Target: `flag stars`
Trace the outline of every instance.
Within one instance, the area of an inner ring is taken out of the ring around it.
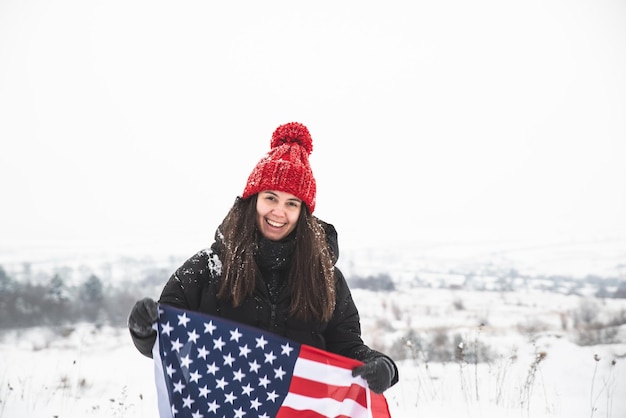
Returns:
[[[273,410],[279,406],[289,383],[294,362],[299,356],[300,346],[296,343],[264,334],[260,332],[251,334],[247,328],[222,323],[218,318],[198,317],[193,313],[168,309],[155,325],[159,333],[159,354],[162,353],[163,375],[167,382],[176,411],[172,410],[172,417],[184,414],[191,418],[225,417],[250,418],[270,418],[269,408]]]
[[[258,401],[258,398],[254,398],[256,399],[250,401],[250,409],[254,409],[254,410],[258,411],[259,407],[263,404],[262,403]]]
[[[183,347],[183,345],[178,338],[174,341],[171,342],[172,346],[171,351],[175,351],[179,353],[181,348]]]
[[[187,317],[186,313],[181,314],[183,315],[177,315],[178,319],[178,325],[181,325],[186,328],[187,324],[190,320],[191,319]]]
[[[193,342],[195,345],[197,342],[198,337],[199,339],[199,334],[197,334],[195,329],[191,330],[193,331],[187,333],[189,338],[189,341]]]
[[[239,356],[242,357],[247,358],[248,354],[250,354],[252,350],[248,348],[247,344],[242,347],[240,345],[239,350],[240,351]]]
[[[192,396],[188,395],[187,397],[183,399],[183,407],[185,407],[191,409],[192,404],[196,401],[190,397]]]
[[[202,397],[207,398],[208,394],[211,393],[211,390],[207,388],[207,385],[202,386],[204,387],[199,388],[200,393],[199,396]]]
[[[274,369],[275,374],[275,378],[277,378],[281,380],[283,380],[283,376],[287,373],[282,369],[282,366],[277,369]]]
[[[269,342],[263,338],[265,337],[261,336],[260,338],[255,338],[256,342],[257,342],[256,347],[257,348],[259,348],[264,349],[266,344]]]
[[[190,382],[194,382],[197,384],[198,384],[201,377],[201,374],[197,371],[193,371],[195,372],[190,373]]]
[[[170,324],[169,320],[167,323],[163,324],[161,324],[162,333],[167,335],[170,336],[171,331],[175,330],[174,329]]]
[[[169,377],[172,378],[173,374],[175,373],[175,369],[173,368],[171,364],[168,364],[166,368],[166,372]]]
[[[201,359],[206,360],[206,358],[209,353],[205,346],[200,347],[202,348],[197,349],[198,353],[198,358],[203,358]]]
[[[225,394],[225,402],[230,403],[232,406],[234,403],[234,401],[238,398],[231,392],[227,394]]]
[[[189,358],[189,355],[186,355],[181,358],[181,366],[184,367],[189,368],[190,364],[194,361]]]
[[[209,323],[204,323],[204,333],[207,333],[212,335],[214,330],[217,328],[213,323],[211,320]]]
[[[174,393],[181,393],[182,395],[182,392],[185,387],[185,385],[179,379],[179,381],[174,383]]]
[[[234,372],[233,373],[233,379],[237,381],[242,382],[242,381],[245,376],[245,374],[239,369],[238,371]]]
[[[216,374],[220,369],[218,366],[216,366],[215,362],[211,363],[213,364],[207,365],[207,372],[215,376]]]
[[[239,331],[237,327],[234,331],[230,331],[231,336],[230,341],[234,341],[238,342],[242,335]]]
[[[217,409],[220,407],[214,399],[213,401],[207,404],[210,412],[217,414]]]
[[[267,400],[270,401],[275,402],[276,400],[279,396],[276,392],[277,391],[273,391],[268,393],[267,394]]]
[[[292,348],[288,342],[287,344],[283,345],[281,345],[282,350],[281,354],[283,355],[290,356],[291,352],[294,350],[293,347]]]
[[[228,383],[223,377],[217,380],[216,381],[216,387],[220,389],[224,390],[225,388],[229,383]]]
[[[223,356],[224,361],[224,365],[225,364],[229,366],[232,367],[232,365],[235,360],[235,358],[229,353],[225,356]]]
[[[270,383],[270,380],[266,377],[268,376],[264,376],[264,377],[259,379],[259,385],[265,387],[263,388],[267,389],[267,387]]]
[[[242,386],[242,394],[249,396],[254,390],[255,389],[251,387],[249,383],[245,385],[247,386]]]
[[[214,344],[214,349],[217,349],[221,351],[225,344],[227,343],[223,342],[223,341],[221,337],[220,336],[217,340],[215,339],[213,340]]]
[[[250,362],[248,363],[250,367],[250,372],[253,372],[258,373],[258,371],[261,367],[262,366],[257,363],[256,359],[252,362]]]
[[[264,354],[265,358],[265,363],[268,363],[273,364],[273,361],[277,358],[274,354],[272,350],[270,353],[266,353]]]

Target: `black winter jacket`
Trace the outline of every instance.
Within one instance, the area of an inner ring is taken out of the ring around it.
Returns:
[[[329,322],[311,321],[306,322],[292,317],[287,313],[290,302],[288,290],[285,286],[279,288],[277,296],[270,297],[266,280],[257,280],[254,294],[246,298],[240,306],[234,308],[230,302],[220,300],[216,297],[220,287],[221,272],[220,247],[217,241],[210,248],[199,252],[187,260],[171,277],[163,289],[159,302],[181,308],[222,317],[269,331],[291,340],[365,362],[377,357],[387,357],[395,367],[394,385],[398,380],[398,370],[394,362],[387,356],[366,346],[362,340],[359,314],[343,274],[335,266],[336,298],[336,308]],[[131,331],[134,344],[141,353],[150,357],[157,333],[145,338],[140,338]],[[326,231],[327,239],[335,257],[335,262],[338,255],[337,234],[333,225],[322,223]],[[269,272],[262,272],[264,279]]]

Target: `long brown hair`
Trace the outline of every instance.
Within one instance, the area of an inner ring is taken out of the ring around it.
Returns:
[[[291,296],[289,314],[299,319],[329,321],[335,309],[335,294],[334,265],[330,248],[327,242],[325,230],[318,219],[311,215],[306,205],[302,205],[302,209],[295,228],[296,242],[289,275],[288,286]],[[256,223],[256,210],[257,194],[245,200],[238,198],[220,227],[224,248],[222,259],[222,282],[218,295],[219,299],[230,300],[233,306],[239,306],[246,297],[253,294],[256,280],[260,273],[254,257],[256,251],[259,232]]]

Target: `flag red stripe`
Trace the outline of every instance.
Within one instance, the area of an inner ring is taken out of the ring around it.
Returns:
[[[379,417],[381,418],[386,417],[390,418],[390,414],[387,401],[384,395],[375,393],[370,390],[371,402],[370,409],[374,418]]]
[[[349,386],[336,386],[298,377],[294,375],[290,385],[289,392],[295,393],[301,395],[314,398],[330,398],[341,402],[346,399],[350,399],[361,405],[367,409],[367,401],[366,388],[354,383]]]

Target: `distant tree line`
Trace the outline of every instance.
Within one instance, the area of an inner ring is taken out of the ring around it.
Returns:
[[[370,290],[375,291],[395,291],[395,286],[394,281],[390,275],[386,273],[379,273],[381,274],[365,276],[354,275],[346,279],[348,283],[351,288],[358,288]]]
[[[123,327],[126,323],[128,313],[135,301],[144,296],[158,297],[164,283],[171,273],[168,269],[146,266],[141,277],[113,284],[105,282],[96,274],[85,275],[81,282],[70,281],[65,275],[71,273],[62,269],[34,282],[26,278],[15,280],[0,265],[0,329],[47,325],[64,325],[84,321]],[[595,296],[601,298],[626,298],[626,280],[615,278],[603,278],[592,276],[577,280],[567,277],[550,276],[537,278],[526,278],[527,287],[533,280],[544,284],[546,290],[577,294],[578,288],[590,283],[596,288]],[[346,278],[351,288],[387,292],[396,290],[394,279],[387,273],[366,276],[352,275]],[[514,290],[513,281],[509,286],[500,286],[503,279],[515,279],[520,277],[516,271],[511,270],[503,274],[499,272],[488,272],[500,278],[493,290]],[[468,273],[463,287],[476,289],[480,289],[479,276]],[[416,276],[414,286],[433,286]],[[445,287],[445,282],[441,282],[440,286]],[[588,325],[588,329],[596,329]]]
[[[77,285],[70,285],[66,279],[59,274],[55,274],[45,283],[33,283],[29,281],[17,281],[8,275],[0,265],[0,329],[25,327],[46,325],[51,326],[62,325],[84,321],[104,324],[119,325],[125,324],[128,313],[137,297],[137,290],[130,287],[105,286],[100,278],[92,273],[81,283]]]

